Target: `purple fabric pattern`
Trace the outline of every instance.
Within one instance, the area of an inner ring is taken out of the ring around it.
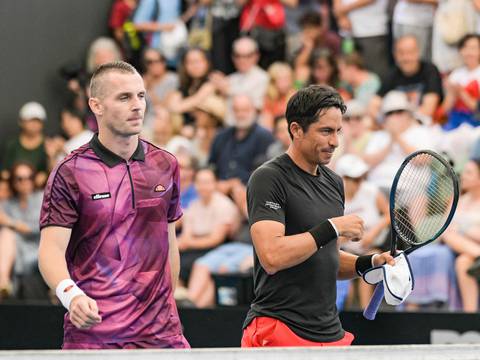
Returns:
[[[51,172],[45,191],[39,227],[58,226],[73,228],[66,254],[67,265],[71,277],[86,294],[97,302],[102,322],[88,330],[80,330],[74,327],[66,313],[64,325],[64,340],[66,344],[77,343],[94,344],[140,342],[144,341],[159,347],[179,347],[179,336],[183,337],[179,318],[172,292],[170,268],[168,260],[168,224],[181,217],[178,165],[174,156],[142,140],[132,159],[128,161],[115,159],[115,155],[101,146],[96,135],[92,141],[73,152]]]

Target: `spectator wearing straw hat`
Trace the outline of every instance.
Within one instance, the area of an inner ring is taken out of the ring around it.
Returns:
[[[208,164],[208,159],[214,139],[219,130],[223,125],[226,112],[226,104],[224,99],[215,95],[211,95],[204,100],[204,101],[197,105],[195,110],[192,112],[195,128],[195,133],[192,142],[193,148],[193,152],[198,161],[200,167]]]

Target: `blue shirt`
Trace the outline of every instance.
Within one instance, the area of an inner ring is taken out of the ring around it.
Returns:
[[[267,130],[255,123],[246,137],[240,140],[236,138],[236,127],[230,127],[218,133],[214,140],[210,154],[209,163],[215,166],[217,176],[220,180],[224,180],[234,178],[239,178],[245,185],[253,171],[266,160],[266,152],[270,144],[274,142],[273,135]]]
[[[197,199],[198,195],[195,188],[193,184],[187,188],[183,191],[181,192],[180,196],[180,200],[181,208],[184,210],[188,208],[192,201]]]
[[[181,1],[179,0],[141,0],[139,3],[134,16],[134,23],[138,24],[139,23],[155,21],[161,23],[173,23],[180,17]],[[153,32],[150,46],[161,50],[161,32]],[[153,19],[156,5],[158,8],[158,14],[156,19]],[[158,5],[154,2],[157,1]]]

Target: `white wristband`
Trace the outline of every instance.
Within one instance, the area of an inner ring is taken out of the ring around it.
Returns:
[[[70,310],[70,304],[72,300],[75,296],[82,295],[86,294],[77,286],[73,280],[69,279],[64,279],[57,285],[56,290],[56,294],[59,299],[64,307],[68,310]]]

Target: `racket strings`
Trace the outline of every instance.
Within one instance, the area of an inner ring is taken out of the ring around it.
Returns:
[[[432,239],[447,221],[453,202],[455,183],[445,165],[431,154],[422,153],[411,159],[403,170],[398,181],[395,194],[395,205],[393,211],[393,215],[395,219],[395,228],[401,239],[411,244],[418,244]]]
[[[428,240],[443,223],[446,218],[446,208],[448,205],[445,201],[437,200],[445,197],[445,190],[437,186],[438,190],[431,184],[427,190],[425,180],[431,177],[430,171],[425,171],[419,172],[418,165],[414,172],[411,170],[405,173],[411,179],[415,178],[417,180],[415,186],[410,185],[409,191],[405,191],[405,186],[401,186],[403,191],[399,193],[405,198],[403,199],[397,198],[397,204],[402,204],[400,208],[397,206],[396,212],[398,216],[398,226],[402,233],[402,237],[407,239],[410,242],[416,243]],[[426,219],[430,220],[428,221],[429,226],[424,225],[422,229],[418,228],[421,221]],[[436,180],[433,185],[443,183]],[[438,198],[431,196],[432,193],[437,194]],[[416,173],[416,177],[411,175]],[[443,219],[441,214],[445,214]]]
[[[409,196],[401,202],[405,208],[399,211],[397,210],[401,224],[400,228],[403,230],[403,235],[407,237],[410,242],[420,242],[428,240],[438,227],[442,225],[444,219],[440,216],[445,213],[447,202],[438,200],[445,197],[443,189],[439,186],[437,190],[432,184],[428,185],[424,181],[430,177],[429,171],[420,173],[424,176],[414,176],[418,181],[413,191],[406,192],[402,191]],[[419,223],[424,219],[429,219],[430,229],[424,226],[423,233],[418,229]],[[438,198],[431,196],[432,193],[437,194]],[[442,184],[437,181],[433,184]],[[434,177],[430,180],[434,181]]]

